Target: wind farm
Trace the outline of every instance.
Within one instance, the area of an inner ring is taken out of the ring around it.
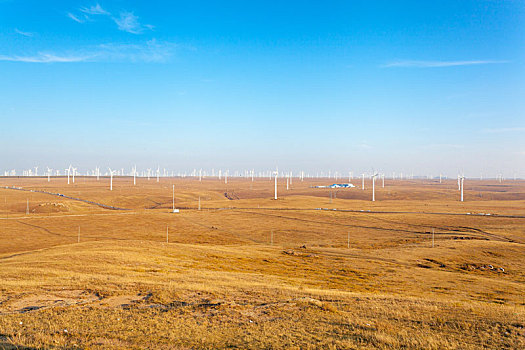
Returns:
[[[0,350],[32,349],[456,349],[525,349],[525,35],[525,2],[476,0],[408,1],[353,0],[320,2],[288,1],[156,1],[77,0],[57,2],[0,0]]]
[[[324,346],[352,347],[358,344],[375,347],[477,347],[480,340],[490,347],[521,347],[523,340],[524,251],[525,237],[525,180],[465,179],[459,191],[454,177],[406,178],[387,178],[385,188],[373,185],[379,171],[365,175],[366,188],[347,187],[329,188],[336,178],[301,175],[291,181],[290,171],[233,171],[227,182],[218,177],[230,171],[209,172],[197,170],[172,176],[169,171],[157,171],[148,181],[148,171],[137,171],[133,165],[128,175],[118,171],[77,173],[75,183],[63,176],[0,176],[0,194],[5,198],[1,218],[0,277],[3,282],[0,324],[5,334],[26,329],[17,338],[20,345],[108,348],[181,346],[186,347],[283,347]],[[121,324],[132,322],[143,337],[134,341],[134,332]],[[315,340],[305,331],[316,326],[324,337]],[[424,327],[414,332],[414,320]],[[93,320],[103,318],[103,328]],[[189,332],[195,335],[189,339],[182,335]],[[40,328],[45,319],[49,326]],[[435,319],[442,320],[438,328]]]

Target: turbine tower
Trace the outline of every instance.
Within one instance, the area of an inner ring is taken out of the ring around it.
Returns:
[[[113,179],[114,171],[111,170],[111,168],[107,168],[109,169],[110,177],[110,191],[112,191],[113,183]]]
[[[376,174],[375,172],[372,176],[372,201],[375,201],[375,180],[376,176],[378,176],[377,172]]]
[[[64,170],[67,172],[67,181],[68,185],[70,184],[70,180],[71,164],[69,167]]]
[[[460,180],[461,180],[460,184],[461,190],[461,197],[460,201],[463,202],[464,200],[464,177],[465,179],[464,175],[461,175]]]
[[[276,168],[275,175],[275,184],[274,199],[276,200],[278,199],[277,192],[277,184],[278,172],[278,168]]]
[[[52,173],[52,168],[51,170],[48,166],[47,168],[48,182],[50,182],[50,177]]]

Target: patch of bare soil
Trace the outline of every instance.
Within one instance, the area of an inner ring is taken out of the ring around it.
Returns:
[[[128,308],[132,306],[147,300],[151,297],[151,294],[146,294],[138,293],[140,294],[129,295],[125,295],[111,296],[100,300],[96,305],[97,307],[114,308],[120,307],[123,308]]]
[[[93,302],[99,300],[98,296],[90,292],[82,290],[64,290],[62,291],[54,291],[43,294],[29,295],[22,295],[18,298],[6,298],[0,305],[0,314],[15,313],[22,313],[53,307],[61,307],[84,304]]]
[[[48,203],[41,203],[31,210],[32,213],[52,213],[65,212],[69,212],[69,208],[66,204],[62,203],[46,202]]]

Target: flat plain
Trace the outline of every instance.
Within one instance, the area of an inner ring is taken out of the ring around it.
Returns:
[[[79,177],[69,186],[65,177],[43,178],[10,178],[0,178],[0,349],[225,348],[307,348],[512,349],[525,348],[525,180],[465,180],[465,202],[460,202],[456,180],[394,180],[376,181],[376,202],[371,202],[371,179],[362,191],[360,179],[354,179],[355,189],[319,189],[312,186],[342,182],[331,179],[294,179],[287,191],[285,178],[278,181],[279,200],[273,200],[274,182],[269,178],[229,178],[227,183],[216,178],[160,178],[138,178],[135,186],[131,177],[116,177],[110,192],[108,178]],[[172,213],[172,188],[179,213]]]

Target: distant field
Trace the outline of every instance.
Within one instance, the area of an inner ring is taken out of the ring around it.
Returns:
[[[353,181],[357,188],[334,190],[312,188],[337,182],[332,179],[294,179],[288,191],[284,179],[279,179],[279,200],[273,200],[274,179],[229,178],[227,184],[215,178],[195,179],[146,179],[114,178],[113,191],[109,191],[109,180],[80,177],[70,186],[64,178],[0,178],[0,349],[32,348],[327,348],[391,348],[434,349],[525,348],[525,181],[465,180],[465,202],[460,202],[456,180],[394,180],[376,181],[376,202],[371,202],[371,181],[362,191],[360,178]],[[181,213],[172,213],[172,188],[175,184],[175,205]]]

